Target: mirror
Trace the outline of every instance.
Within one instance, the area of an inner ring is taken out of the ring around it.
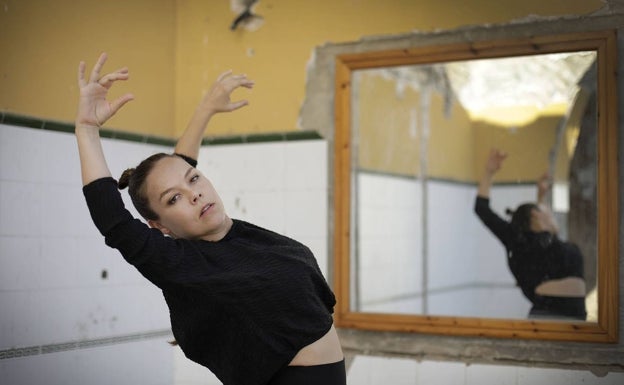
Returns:
[[[616,161],[617,143],[615,72],[615,32],[567,35],[340,55],[336,56],[335,119],[335,284],[338,298],[337,325],[344,327],[470,335],[600,341],[614,341],[617,325],[617,181]],[[548,250],[566,249],[565,258],[549,256],[549,268],[535,261],[526,264],[531,255],[503,245],[502,240],[475,212],[475,203],[490,152],[494,147],[508,154],[487,189],[491,210],[507,224],[506,208],[513,210],[521,203],[537,201],[537,182],[547,173],[549,188],[541,195],[542,212],[551,214],[551,230],[539,232],[548,238]],[[570,306],[587,312],[569,314]],[[552,302],[564,304],[555,312]]]

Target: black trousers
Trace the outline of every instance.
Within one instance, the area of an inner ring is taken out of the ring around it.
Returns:
[[[346,385],[346,377],[345,360],[334,363],[311,366],[286,366],[276,373],[267,385]]]
[[[536,318],[561,317],[579,320],[585,320],[587,315],[585,305],[585,297],[560,297],[535,295],[533,302],[533,306],[529,313],[529,318]]]

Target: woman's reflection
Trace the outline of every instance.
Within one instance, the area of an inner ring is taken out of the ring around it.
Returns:
[[[585,283],[583,277],[583,257],[579,249],[575,244],[563,241],[558,238],[556,225],[550,210],[544,203],[544,198],[550,186],[547,176],[542,177],[538,183],[538,203],[524,203],[517,207],[515,211],[508,210],[512,220],[506,221],[490,209],[490,191],[493,177],[500,168],[508,154],[496,149],[492,149],[486,162],[484,174],[479,183],[478,195],[475,204],[475,212],[481,220],[504,245],[507,253],[509,267],[523,293],[533,305],[529,313],[529,318],[569,318],[584,321],[586,317],[585,300]]]

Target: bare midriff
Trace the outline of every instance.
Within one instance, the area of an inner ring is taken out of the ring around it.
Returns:
[[[331,328],[323,337],[300,350],[289,364],[289,366],[309,366],[320,365],[338,362],[344,358],[339,339],[333,324]]]
[[[569,277],[565,278],[546,281],[537,286],[535,290],[536,294],[544,296],[573,297],[584,297],[586,293],[586,289],[584,279],[577,277]]]

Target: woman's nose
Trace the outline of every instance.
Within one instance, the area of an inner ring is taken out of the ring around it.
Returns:
[[[195,203],[199,200],[198,199],[202,197],[202,194],[200,193],[194,193],[193,195],[192,202]]]

